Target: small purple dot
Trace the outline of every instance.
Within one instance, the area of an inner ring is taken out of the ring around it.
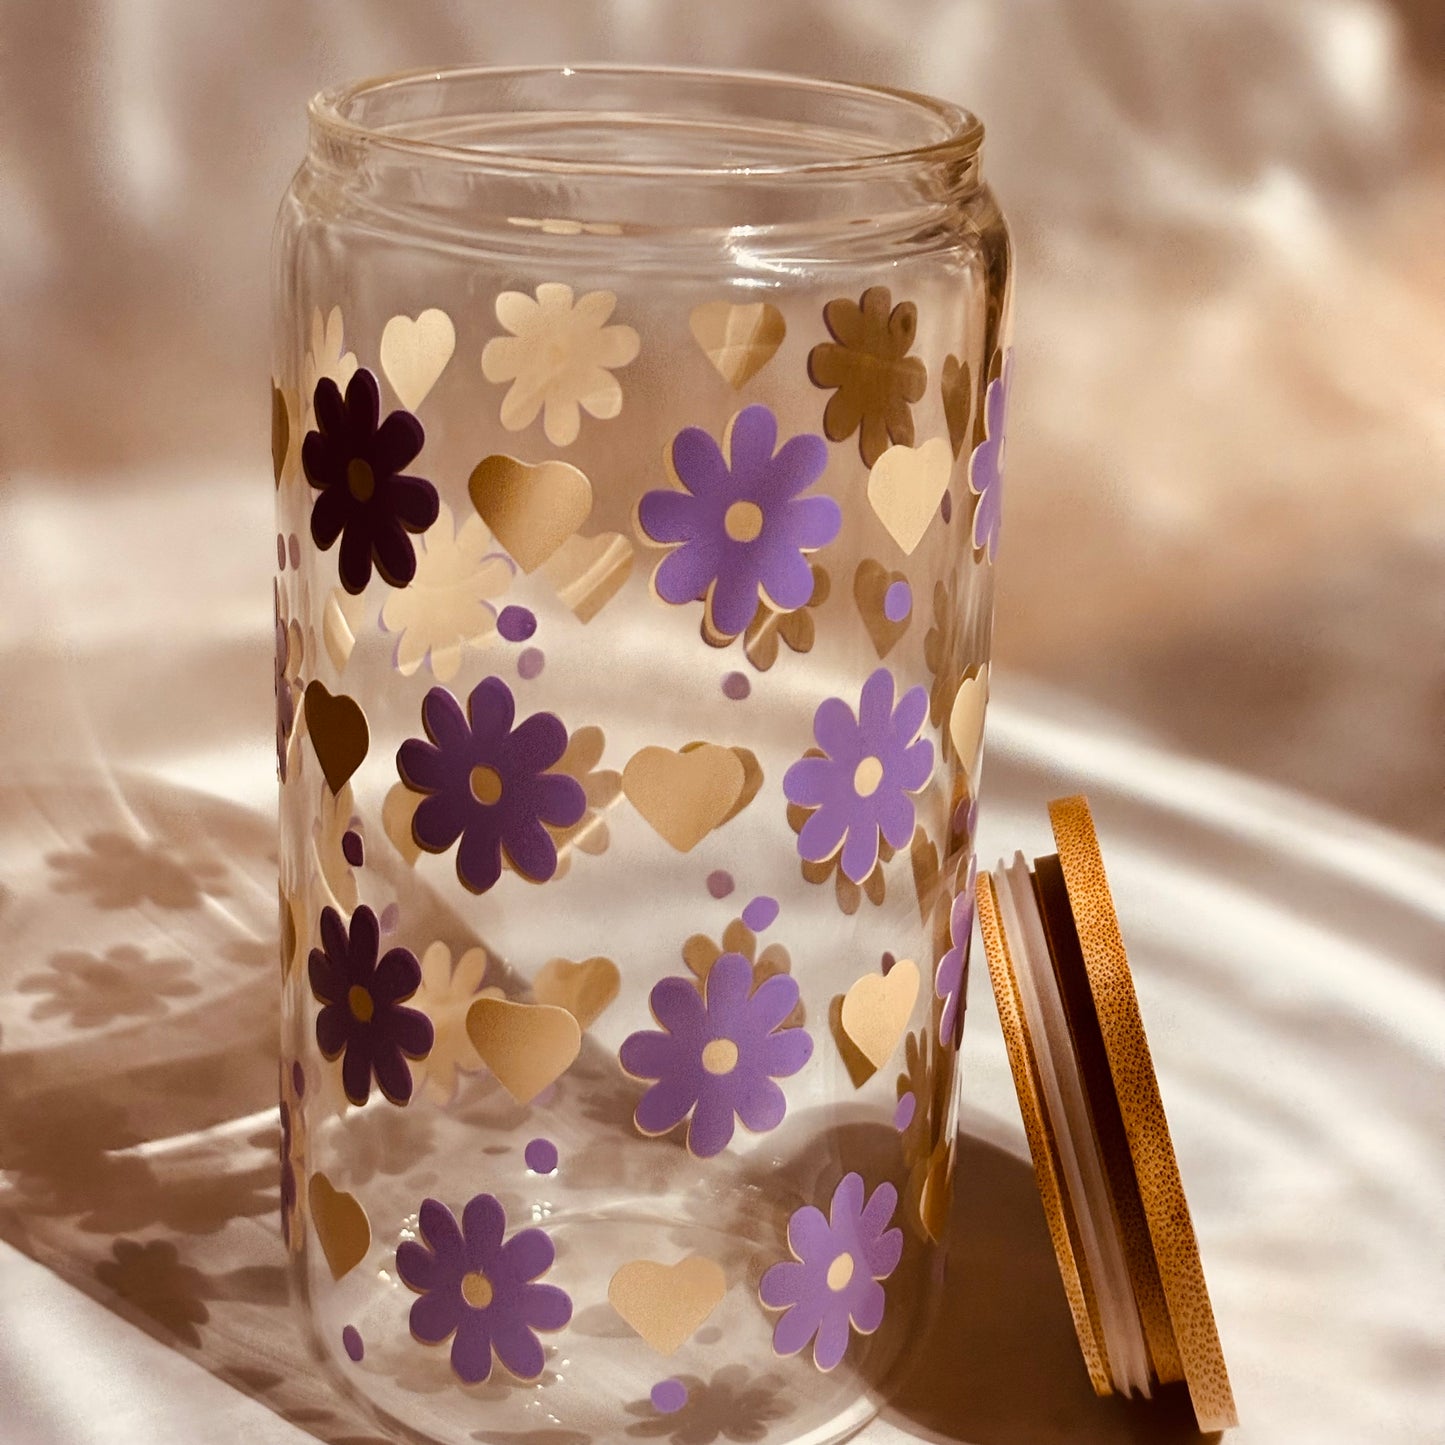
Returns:
[[[343,1328],[342,1335],[342,1342],[347,1355],[354,1363],[360,1363],[364,1357],[365,1349],[363,1339],[355,1326],[348,1325]]]
[[[397,902],[391,902],[382,911],[378,923],[380,933],[389,935],[395,932],[399,924],[400,912]]]
[[[899,1099],[894,1113],[893,1124],[896,1130],[900,1133],[906,1131],[914,1119],[917,1103],[915,1095],[910,1091],[904,1093]]]
[[[304,1096],[306,1085],[305,1073],[300,1062],[296,1059],[292,1066],[292,1077],[293,1091],[298,1099]]]
[[[720,900],[726,898],[734,891],[735,883],[731,874],[725,870],[716,870],[708,875],[707,882],[707,888],[710,895],[715,899]]]
[[[941,501],[941,507],[940,507],[942,518],[945,524],[950,524],[953,508],[951,492],[945,491]]]
[[[751,900],[742,912],[742,921],[753,933],[760,933],[769,927],[776,919],[780,911],[778,901],[768,896],[758,896]]]
[[[750,695],[751,687],[750,681],[746,675],[740,672],[734,671],[725,675],[721,685],[724,695],[730,699],[740,701],[745,699]]]
[[[897,580],[889,586],[884,596],[883,609],[885,617],[889,622],[899,623],[908,617],[912,609],[912,595],[909,583],[905,580]]]
[[[543,652],[539,649],[534,647],[530,647],[523,650],[518,658],[517,669],[519,676],[526,680],[531,680],[540,675],[543,670],[545,660]]]
[[[686,1386],[679,1380],[674,1378],[659,1382],[651,1389],[651,1401],[657,1411],[663,1414],[672,1414],[681,1410],[688,1403],[688,1392]]]
[[[297,534],[290,534],[287,541],[287,545],[290,564],[293,569],[298,569],[300,565],[300,543]]]
[[[276,549],[278,570],[284,570],[286,565],[286,556],[285,539],[281,534],[277,534],[276,539]]]
[[[504,639],[510,642],[520,642],[529,639],[537,630],[537,619],[529,609],[514,605],[510,605],[502,609],[497,621],[497,630]]]
[[[885,951],[882,955],[881,962],[882,974],[887,975],[895,965],[897,960],[891,951]]]
[[[348,830],[344,835],[342,841],[342,851],[347,863],[353,867],[362,867],[364,860],[364,847],[363,840],[360,834],[353,830]]]
[[[554,1143],[544,1138],[534,1138],[525,1146],[524,1157],[528,1168],[533,1172],[540,1175],[550,1175],[556,1171],[559,1157],[557,1148]]]

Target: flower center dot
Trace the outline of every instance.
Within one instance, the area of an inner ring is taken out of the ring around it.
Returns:
[[[485,1309],[492,1303],[494,1295],[493,1286],[485,1274],[478,1271],[466,1273],[461,1282],[461,1293],[467,1304],[478,1309]]]
[[[356,501],[364,503],[372,498],[375,488],[375,479],[371,466],[363,458],[353,458],[347,465],[347,485],[351,494]]]
[[[725,1075],[731,1072],[738,1062],[739,1052],[736,1043],[730,1039],[722,1038],[710,1041],[702,1050],[701,1061],[704,1068],[708,1073],[719,1076]]]
[[[884,769],[880,760],[875,756],[870,755],[863,758],[857,766],[853,780],[854,792],[861,798],[867,798],[875,792],[883,778]]]
[[[364,1023],[370,1022],[374,1013],[374,1001],[368,990],[360,985],[351,986],[348,995],[348,1004],[353,1017],[358,1021]]]
[[[763,513],[758,505],[750,501],[736,501],[728,508],[724,518],[724,529],[730,539],[740,542],[751,542],[759,536],[763,528]]]
[[[849,1283],[854,1275],[855,1263],[852,1254],[845,1252],[839,1254],[831,1263],[827,1271],[826,1280],[829,1289],[835,1292],[843,1290]]]
[[[472,769],[470,776],[470,789],[474,798],[483,805],[492,805],[498,802],[502,795],[502,779],[496,770],[485,765],[478,765]]]

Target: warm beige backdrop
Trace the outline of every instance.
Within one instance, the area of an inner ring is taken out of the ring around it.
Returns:
[[[513,5],[422,0],[255,0],[242,6],[167,0],[3,0],[4,109],[0,131],[0,461],[7,483],[115,486],[117,477],[248,466],[265,489],[267,241],[272,210],[304,143],[304,101],[316,86],[362,72],[441,61],[618,58],[784,67],[925,87],[975,107],[991,127],[986,162],[1014,222],[1018,248],[1018,372],[997,649],[1001,665],[1086,698],[1168,743],[1290,783],[1427,837],[1445,838],[1445,294],[1441,7],[1416,0],[934,0],[748,0],[702,5],[657,0]],[[257,588],[256,627],[267,626],[265,588]]]

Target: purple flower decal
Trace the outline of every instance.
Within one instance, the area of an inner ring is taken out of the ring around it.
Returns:
[[[675,437],[671,450],[672,469],[682,489],[651,490],[641,500],[638,516],[641,528],[653,542],[675,547],[657,567],[653,584],[663,600],[676,605],[705,600],[705,626],[713,636],[730,641],[749,627],[762,598],[773,611],[790,612],[808,605],[815,583],[806,554],[831,543],[840,530],[842,517],[838,503],[828,495],[800,496],[821,477],[829,451],[823,437],[805,433],[791,438],[775,452],[778,422],[767,406],[753,405],[736,414],[725,439],[727,457],[706,431],[687,427]]]
[[[892,848],[903,848],[912,838],[916,816],[912,798],[930,779],[934,762],[933,743],[918,736],[928,713],[928,693],[921,685],[909,690],[894,708],[894,680],[887,668],[879,668],[865,681],[856,718],[844,700],[830,696],[819,705],[814,717],[814,735],[825,756],[806,756],[789,768],[782,783],[788,801],[800,807],[816,809],[798,834],[798,853],[812,864],[827,861],[842,847],[841,869],[854,884],[865,881],[878,863],[880,834]]]
[[[543,1374],[544,1352],[535,1332],[561,1330],[572,1317],[572,1301],[566,1292],[554,1285],[535,1283],[552,1265],[556,1253],[551,1239],[540,1229],[527,1228],[504,1242],[507,1215],[496,1197],[485,1193],[474,1196],[465,1206],[460,1223],[445,1205],[429,1197],[418,1210],[421,1241],[402,1241],[396,1252],[397,1274],[419,1296],[410,1309],[410,1332],[423,1344],[438,1345],[453,1337],[450,1357],[453,1370],[464,1383],[473,1384],[489,1379],[494,1356],[518,1380],[535,1380]]]
[[[794,1211],[788,1226],[788,1245],[795,1258],[771,1266],[760,1279],[759,1298],[767,1308],[784,1310],[774,1330],[774,1349],[783,1356],[797,1354],[812,1340],[814,1362],[820,1370],[830,1371],[840,1363],[849,1341],[851,1329],[865,1335],[875,1332],[883,1319],[885,1296],[881,1283],[900,1263],[903,1240],[900,1228],[887,1228],[898,1200],[895,1186],[885,1181],[866,1200],[864,1180],[857,1172],[846,1175],[834,1191],[828,1219],[811,1204]]]
[[[318,548],[328,550],[340,537],[339,574],[343,587],[353,595],[364,591],[370,580],[373,561],[385,581],[393,587],[406,587],[416,572],[416,556],[409,534],[424,532],[438,518],[439,500],[435,486],[425,479],[400,474],[421,450],[425,434],[419,421],[404,409],[391,412],[379,426],[380,396],[377,380],[369,370],[359,367],[349,381],[344,398],[334,379],[323,377],[316,384],[313,402],[318,429],[307,433],[302,446],[302,467],[311,486],[319,491],[311,516],[311,534]]]
[[[976,860],[970,857],[965,882],[953,899],[950,914],[950,948],[939,961],[935,979],[935,994],[943,1003],[940,1025],[940,1040],[957,1048],[961,1040],[961,1026],[964,1007],[975,905]]]
[[[545,882],[557,872],[557,847],[547,828],[567,829],[580,822],[588,806],[582,784],[566,774],[549,772],[567,750],[568,734],[561,720],[549,713],[534,713],[514,729],[515,698],[504,680],[494,676],[483,679],[469,695],[465,712],[450,692],[437,686],[427,693],[421,711],[429,742],[410,738],[397,750],[398,771],[407,788],[427,795],[416,809],[412,825],[415,842],[428,852],[443,853],[460,839],[456,862],[458,880],[473,892],[484,893],[500,878],[503,852],[514,871],[535,882]]]
[[[683,977],[666,977],[652,989],[649,1006],[662,1031],[636,1032],[623,1041],[619,1056],[623,1069],[634,1078],[656,1081],[641,1098],[634,1115],[638,1130],[652,1137],[668,1133],[691,1114],[687,1146],[698,1157],[713,1157],[725,1148],[734,1134],[735,1119],[756,1134],[778,1127],[786,1113],[786,1097],[774,1080],[798,1074],[811,1057],[814,1042],[804,1028],[780,1028],[799,1002],[798,984],[786,973],[768,977],[753,990],[754,970],[741,953],[724,953],[713,964],[701,986]]]
[[[299,1223],[299,1198],[297,1160],[299,1153],[300,1102],[305,1089],[305,1078],[299,1062],[294,1062],[288,1067],[283,1060],[281,1065],[279,1162],[280,1166],[280,1219],[283,1242],[289,1247],[296,1236]]]
[[[319,924],[323,947],[310,951],[308,976],[313,994],[323,1004],[316,1021],[316,1038],[322,1055],[330,1061],[343,1055],[342,1080],[346,1098],[357,1107],[368,1102],[373,1074],[384,1097],[401,1106],[410,1100],[413,1083],[408,1061],[424,1058],[430,1051],[434,1038],[432,1023],[422,1012],[402,1005],[417,991],[422,973],[416,955],[404,948],[393,948],[378,960],[380,932],[376,914],[364,904],[353,912],[349,932],[335,908],[324,908]]]
[[[984,406],[985,439],[973,451],[969,464],[969,487],[978,499],[974,515],[972,540],[975,548],[985,551],[990,562],[995,559],[1000,531],[1006,439],[1006,416],[1011,386],[1012,350],[1005,353],[1000,375],[987,385]]]

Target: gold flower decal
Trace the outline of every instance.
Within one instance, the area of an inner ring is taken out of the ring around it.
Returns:
[[[878,841],[878,863],[861,885],[850,880],[841,868],[841,850],[832,857],[820,863],[801,860],[801,874],[811,884],[824,884],[831,874],[834,878],[836,899],[840,910],[848,917],[856,914],[865,896],[873,906],[881,906],[887,897],[884,867],[894,858],[895,850],[880,834]],[[790,803],[787,808],[787,820],[794,833],[800,833],[814,810]],[[815,747],[807,750],[803,757],[825,757],[823,751]]]
[[[812,595],[804,607],[790,612],[776,612],[763,601],[745,633],[744,649],[749,661],[760,671],[768,671],[778,659],[780,643],[785,643],[794,652],[804,654],[811,651],[815,641],[816,629],[813,612],[827,600],[831,586],[828,574],[819,564],[812,564],[814,584]],[[705,627],[702,636],[712,641]]]
[[[936,1242],[944,1236],[952,1200],[952,1131],[948,1126],[954,1087],[955,1055],[952,1050],[939,1051],[930,1029],[908,1035],[905,1047],[904,1072],[898,1076],[896,1090],[900,1111],[912,1108],[901,1131],[902,1152],[909,1178],[905,1193],[905,1215],[926,1237]]]
[[[412,1064],[413,1079],[438,1105],[447,1106],[454,1098],[462,1076],[479,1070],[484,1066],[466,1030],[466,1013],[478,996],[502,997],[500,988],[481,988],[488,966],[488,952],[480,946],[466,950],[454,963],[447,944],[434,941],[421,956],[421,984],[409,1005],[424,1012],[434,1025],[434,1045],[425,1059]]]
[[[598,769],[605,746],[605,737],[600,727],[584,726],[571,732],[566,750],[552,771],[574,777],[582,786],[586,796],[586,811],[577,823],[565,829],[548,828],[557,847],[558,863],[554,878],[561,878],[569,867],[574,849],[593,856],[603,854],[609,846],[610,838],[606,814],[622,796],[622,780],[620,772]]]
[[[908,355],[917,331],[917,308],[909,301],[891,307],[891,294],[887,287],[871,287],[863,293],[859,303],[837,298],[824,307],[824,320],[834,341],[819,343],[809,352],[808,373],[816,387],[835,390],[824,411],[823,426],[829,441],[841,442],[858,430],[860,452],[865,465],[872,467],[891,443],[912,446],[915,434],[910,406],[922,398],[928,380],[923,360]]]
[[[543,432],[554,446],[569,446],[579,435],[581,409],[602,420],[617,417],[622,407],[622,388],[610,371],[634,361],[640,349],[638,333],[629,326],[606,324],[618,301],[612,291],[593,291],[575,301],[571,286],[545,282],[537,287],[535,300],[521,292],[502,292],[494,303],[498,320],[512,335],[490,339],[482,353],[482,370],[488,381],[512,383],[499,411],[502,425],[513,432],[524,429],[543,411]]]
[[[725,928],[720,945],[701,933],[688,937],[682,948],[683,959],[701,987],[718,958],[725,953],[738,953],[743,955],[753,967],[754,989],[770,977],[791,973],[791,959],[786,949],[780,944],[770,944],[758,954],[756,935],[739,919],[735,919]],[[807,1021],[801,998],[792,1011],[779,1027],[800,1027]]]
[[[459,671],[464,648],[478,644],[494,632],[497,613],[491,601],[504,595],[514,576],[514,563],[494,547],[492,534],[480,516],[472,515],[458,528],[448,507],[442,503],[436,523],[417,539],[415,577],[408,587],[390,590],[380,616],[387,631],[400,634],[395,653],[395,667],[404,676],[413,676],[425,662],[438,681],[450,681]]]

